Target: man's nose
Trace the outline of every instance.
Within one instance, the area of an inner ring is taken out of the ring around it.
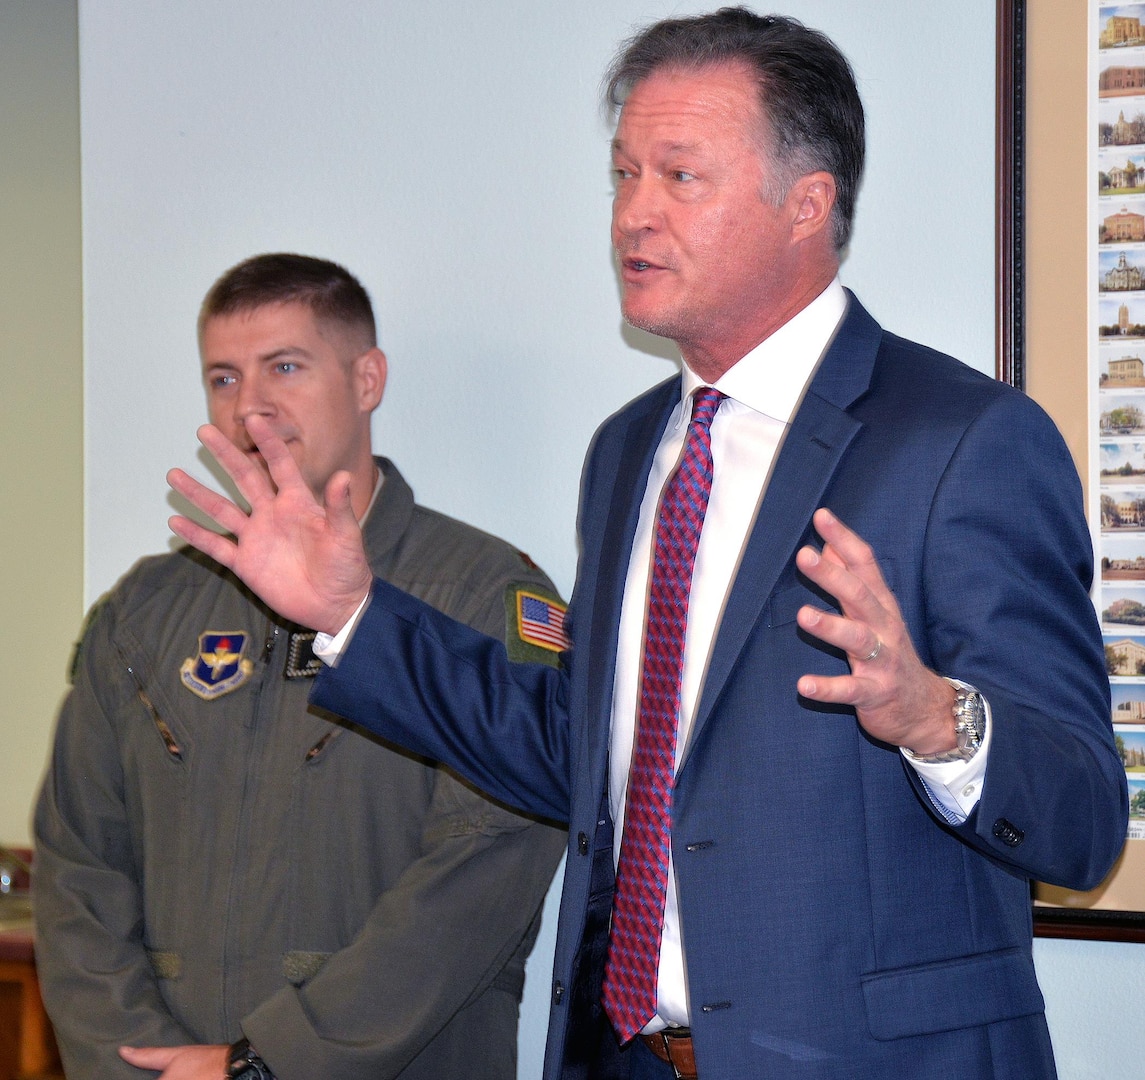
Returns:
[[[656,228],[661,217],[660,193],[654,177],[642,176],[632,178],[622,184],[614,200],[613,224],[615,233],[621,236],[632,236],[643,231]]]
[[[235,417],[238,423],[243,424],[250,415],[272,416],[274,412],[273,402],[264,385],[262,379],[257,377],[241,379],[235,402]]]

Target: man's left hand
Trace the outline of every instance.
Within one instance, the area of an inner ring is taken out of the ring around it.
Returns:
[[[137,1068],[152,1070],[160,1073],[160,1080],[222,1080],[226,1075],[228,1065],[229,1047],[225,1045],[187,1045],[175,1047],[120,1047],[119,1053],[124,1060]]]
[[[808,674],[798,679],[797,691],[807,699],[853,706],[862,727],[873,737],[923,756],[944,753],[957,745],[952,708],[956,696],[951,685],[920,662],[896,600],[885,581],[870,546],[823,507],[817,510],[812,522],[825,543],[821,552],[806,546],[796,556],[797,567],[810,580],[836,598],[842,610],[842,616],[809,605],[801,608],[796,619],[803,630],[847,653],[851,669],[850,675],[830,677]]]

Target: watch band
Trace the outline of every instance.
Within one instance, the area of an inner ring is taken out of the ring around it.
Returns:
[[[230,1080],[275,1080],[273,1073],[250,1044],[249,1039],[242,1037],[229,1048],[226,1077]]]
[[[913,760],[927,764],[940,764],[958,761],[969,761],[979,751],[985,732],[985,708],[981,694],[975,687],[955,679],[945,678],[955,691],[955,701],[952,707],[957,741],[956,749],[933,755],[912,755]]]

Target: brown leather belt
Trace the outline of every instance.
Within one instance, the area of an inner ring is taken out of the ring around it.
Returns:
[[[638,1036],[651,1051],[661,1060],[672,1065],[678,1080],[698,1080],[692,1037],[688,1028],[667,1029],[653,1034]]]

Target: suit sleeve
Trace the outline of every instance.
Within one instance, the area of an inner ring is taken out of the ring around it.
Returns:
[[[163,1000],[143,940],[144,915],[114,720],[121,709],[138,705],[135,688],[111,643],[112,612],[107,604],[94,615],[81,645],[73,683],[58,720],[54,751],[35,813],[34,907],[36,922],[36,963],[44,1000],[54,1026],[68,1080],[139,1080],[141,1073],[118,1058],[118,1045],[179,1045],[196,1040],[171,1016]]]
[[[336,666],[319,674],[312,696],[313,702],[413,751],[450,765],[480,788],[509,805],[552,820],[566,821],[569,813],[569,743],[567,698],[572,651],[562,654],[560,666],[510,662],[503,642],[478,632],[378,579],[350,644]]]
[[[1102,639],[1088,591],[1092,577],[1092,552],[1076,471],[1061,437],[1044,413],[1023,396],[1010,394],[999,397],[965,434],[936,493],[927,532],[923,588],[927,608],[925,646],[936,671],[974,684],[990,702],[993,728],[989,763],[979,806],[958,831],[972,846],[1034,878],[1080,890],[1096,886],[1109,870],[1124,841],[1127,817],[1126,775],[1114,745]]]

